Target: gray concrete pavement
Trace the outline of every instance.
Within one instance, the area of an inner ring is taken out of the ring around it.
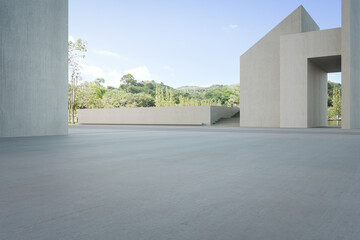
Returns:
[[[16,138],[0,138],[0,239],[12,240],[31,239],[137,239],[192,239],[266,239],[270,240],[307,239],[325,240],[340,239],[360,239],[360,131],[348,131],[337,129],[264,129],[240,128],[121,126],[70,126],[69,136]]]

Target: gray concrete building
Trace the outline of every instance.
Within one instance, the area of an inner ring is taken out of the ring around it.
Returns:
[[[241,113],[240,126],[251,127],[269,127],[302,128],[327,126],[327,73],[342,72],[342,129],[360,128],[360,2],[356,0],[342,0],[342,27],[334,29],[320,31],[320,28],[304,8],[300,6],[271,31],[241,56],[240,71],[240,83],[241,87],[240,104]]]
[[[49,135],[67,135],[67,71],[68,9],[68,0],[0,0],[0,137],[34,136]]]

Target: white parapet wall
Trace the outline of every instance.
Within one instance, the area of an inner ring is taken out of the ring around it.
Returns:
[[[222,118],[229,118],[239,112],[239,108],[215,106],[189,106],[187,107],[180,106],[176,107],[161,107],[139,108],[124,108],[102,109],[82,109],[78,110],[78,124],[107,124],[130,125],[210,125]]]

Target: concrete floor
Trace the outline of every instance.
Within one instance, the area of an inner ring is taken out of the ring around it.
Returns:
[[[70,136],[0,139],[0,239],[9,240],[34,239],[66,239],[87,240],[91,239],[158,240],[166,239],[193,240],[229,239],[243,240],[250,239],[283,240],[306,239],[327,240],[338,239],[347,240],[360,238],[360,131],[348,131],[337,129],[261,129],[239,128],[122,126],[70,126]]]

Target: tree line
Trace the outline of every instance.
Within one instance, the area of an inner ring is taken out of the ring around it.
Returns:
[[[182,106],[203,106],[207,105],[226,106],[238,107],[239,99],[239,87],[219,86],[206,87],[206,91],[200,90],[186,91],[175,89],[162,83],[158,83],[154,81],[141,81],[135,80],[131,74],[127,74],[122,77],[118,88],[108,86],[104,86],[105,80],[102,78],[98,78],[92,82],[84,81],[77,85],[74,92],[74,89],[69,82],[69,110],[70,122],[76,122],[76,109],[110,108],[133,107],[159,107]],[[214,94],[218,97],[213,98]]]

